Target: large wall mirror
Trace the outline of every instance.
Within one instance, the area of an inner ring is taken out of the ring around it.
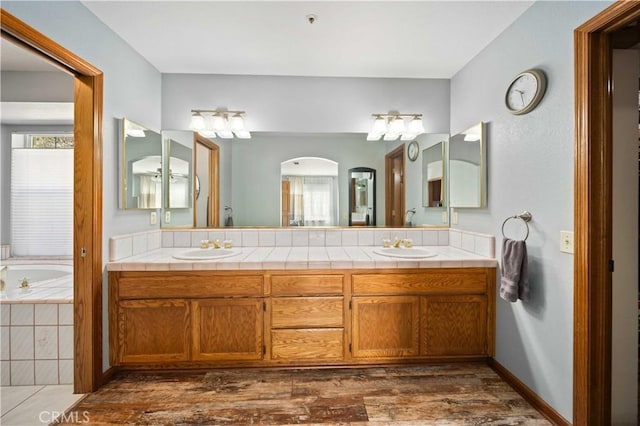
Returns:
[[[190,131],[162,131],[162,137],[165,147],[163,166],[164,197],[161,227],[186,227],[208,228],[220,226],[250,227],[311,226],[353,226],[365,223],[368,212],[370,226],[384,226],[385,186],[376,184],[381,175],[359,175],[359,186],[352,186],[350,170],[362,167],[378,171],[383,170],[386,152],[405,142],[366,142],[366,135],[358,133],[296,133],[252,132],[252,139],[222,139],[208,140],[215,145],[218,162],[218,182],[208,180],[206,171],[212,163],[204,145],[194,142],[199,136]],[[444,226],[448,225],[437,208],[423,206],[423,160],[409,162],[406,166],[406,191],[407,208],[416,208],[413,224],[417,226]],[[309,189],[321,191],[329,202],[322,204],[324,209],[329,208],[330,213],[326,214],[304,208],[305,196],[304,187],[308,188],[306,201],[312,200]],[[446,147],[449,134],[424,134],[417,137],[422,152],[432,146]],[[310,158],[331,160],[334,170],[330,172],[299,172]],[[219,211],[207,210],[206,196],[216,197]],[[350,193],[350,189],[362,189],[365,182],[367,193],[361,191],[358,197]],[[446,180],[443,184],[443,204],[446,203]],[[210,192],[212,185],[218,187],[218,191]],[[286,162],[288,168],[281,169]]]
[[[376,170],[368,167],[358,167],[349,170],[348,178],[349,190],[349,226],[376,226]]]
[[[450,181],[449,185],[450,201],[450,206],[457,208],[482,208],[486,206],[486,162],[485,153],[486,147],[484,123],[480,123],[460,133],[452,136],[450,140],[449,153]]]
[[[441,208],[446,206],[446,196],[448,187],[446,176],[446,161],[445,142],[442,141],[423,150],[423,207],[430,208]]]
[[[162,205],[162,195],[163,191],[162,180],[162,143],[160,134],[150,130],[139,124],[124,118],[121,121],[121,142],[120,146],[121,160],[121,188],[120,207],[124,209],[160,209]]]

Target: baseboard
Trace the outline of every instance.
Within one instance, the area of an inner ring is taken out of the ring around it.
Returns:
[[[109,382],[118,371],[117,367],[110,367],[110,368],[103,372],[102,377],[101,384],[100,382],[100,387]]]
[[[493,358],[489,360],[489,366],[502,378],[511,386],[530,404],[550,421],[555,425],[564,426],[571,426],[571,423],[562,416],[521,381],[501,364]]]

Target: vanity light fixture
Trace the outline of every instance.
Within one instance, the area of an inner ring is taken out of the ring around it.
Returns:
[[[250,132],[245,128],[243,115],[245,111],[211,110],[197,110],[195,109],[191,111],[191,121],[190,128],[195,131],[206,137],[211,138],[216,136],[225,139],[231,139],[235,137],[242,139],[251,139]]]
[[[367,141],[377,141],[381,139],[388,141],[396,140],[399,138],[402,140],[412,140],[417,136],[425,132],[422,120],[422,114],[411,114],[389,113],[387,114],[375,114],[371,115],[375,118],[372,129],[367,136]],[[404,122],[407,118],[407,123]]]
[[[125,135],[130,137],[143,138],[146,136],[144,129],[144,128],[126,119],[125,124]]]

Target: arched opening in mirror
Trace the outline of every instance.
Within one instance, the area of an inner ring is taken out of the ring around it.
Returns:
[[[329,159],[313,157],[300,157],[281,162],[281,226],[333,226],[338,225],[338,163]]]

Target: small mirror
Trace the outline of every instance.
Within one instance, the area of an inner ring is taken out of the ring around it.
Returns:
[[[446,173],[444,160],[445,156],[445,143],[442,141],[423,150],[423,207],[432,208],[434,207],[439,208],[445,206],[446,188]]]
[[[125,209],[158,209],[162,207],[162,167],[161,163],[162,155],[162,142],[159,134],[144,127],[128,119],[124,118],[121,125],[121,187],[120,208]]]
[[[193,226],[193,202],[194,198],[193,165],[193,133],[189,131],[163,131],[162,136],[164,148],[162,168],[162,182],[164,190],[164,196],[162,220],[163,226],[176,227]]]
[[[376,170],[368,167],[358,167],[349,170],[349,226],[376,226]]]
[[[449,152],[450,206],[457,208],[481,208],[486,206],[486,172],[484,123],[480,123],[450,138]]]

